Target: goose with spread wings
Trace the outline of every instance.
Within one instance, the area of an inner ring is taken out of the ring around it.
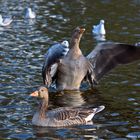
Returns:
[[[80,41],[83,34],[85,30],[86,29],[78,27],[73,31],[72,36],[70,42],[69,49],[68,53],[64,56],[56,59],[58,60],[53,63],[57,66],[54,68],[52,68],[52,65],[49,66],[53,72],[50,79],[51,79],[51,83],[55,82],[57,91],[58,90],[79,90],[81,83],[86,80],[91,86],[93,86],[98,83],[101,78],[112,69],[116,67],[117,65],[122,64],[126,64],[140,59],[140,47],[136,45],[132,45],[120,43],[115,43],[111,42],[101,43],[99,44],[86,56],[83,55],[82,52],[79,47]],[[46,71],[42,70],[42,74],[46,74],[46,79],[48,74],[47,75]],[[56,60],[55,56],[51,56],[52,60]],[[45,65],[42,67],[46,67]],[[44,77],[43,78],[45,81]]]

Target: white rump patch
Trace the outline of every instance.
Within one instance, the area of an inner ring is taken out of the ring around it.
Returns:
[[[85,118],[85,120],[86,122],[91,121],[95,114],[96,113],[93,113],[91,114]]]

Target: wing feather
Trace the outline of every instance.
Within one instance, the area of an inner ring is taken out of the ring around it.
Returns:
[[[44,84],[48,85],[49,86],[51,84],[52,80],[52,78],[55,74],[57,70],[57,64],[60,60],[62,57],[66,55],[69,49],[69,48],[65,46],[60,43],[58,43],[52,46],[52,47],[48,49],[47,53],[45,55],[45,61],[42,68],[42,75]]]
[[[92,65],[93,65],[93,72],[94,76],[93,81],[96,82],[100,80],[104,75],[112,69],[116,67],[117,65],[122,64],[126,64],[140,59],[140,47],[138,46],[125,44],[117,43],[102,43],[98,45],[97,45],[95,49],[89,54],[88,55],[87,57]]]
[[[76,107],[78,108],[73,107],[75,108],[71,107],[72,108],[68,107],[66,108],[60,108],[53,110],[53,114],[56,114],[54,115],[57,120],[66,120],[70,119],[70,120],[79,117],[77,118],[81,117],[79,118],[85,118],[90,114],[94,112],[93,109],[86,108]]]

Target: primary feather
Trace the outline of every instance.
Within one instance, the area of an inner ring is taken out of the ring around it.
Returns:
[[[50,47],[45,55],[45,61],[42,68],[42,75],[44,84],[48,85],[48,87],[51,83],[52,78],[55,74],[57,68],[57,64],[60,60],[61,59],[68,53],[69,49],[69,45],[68,41],[64,40],[66,41],[64,41],[61,43],[54,44],[54,45]]]

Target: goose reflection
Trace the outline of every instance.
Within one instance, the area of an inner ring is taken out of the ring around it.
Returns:
[[[35,135],[40,138],[44,138],[45,137],[47,139],[65,139],[69,137],[70,138],[71,136],[73,140],[73,136],[76,139],[78,139],[80,133],[81,134],[83,135],[83,139],[97,139],[104,135],[106,132],[103,130],[98,128],[98,129],[94,126],[87,126],[83,127],[77,126],[79,127],[69,127],[69,129],[63,128],[64,129],[60,128],[52,128],[38,127],[34,127],[34,129],[33,130]]]
[[[99,101],[103,101],[102,97],[99,95],[101,95],[98,90],[94,88],[95,89],[91,89],[87,91],[68,91],[58,92],[54,95],[55,94],[50,94],[51,101],[53,106],[59,106],[64,107],[69,106],[73,107],[80,106],[91,106],[102,105],[100,104],[104,103]]]
[[[82,95],[82,92],[80,91],[64,91],[62,92],[57,92],[57,95],[56,93],[55,98],[53,97],[52,96],[53,100],[52,98],[53,105],[54,104],[58,106],[73,106],[73,107],[77,106],[81,106],[85,104],[85,101]]]

